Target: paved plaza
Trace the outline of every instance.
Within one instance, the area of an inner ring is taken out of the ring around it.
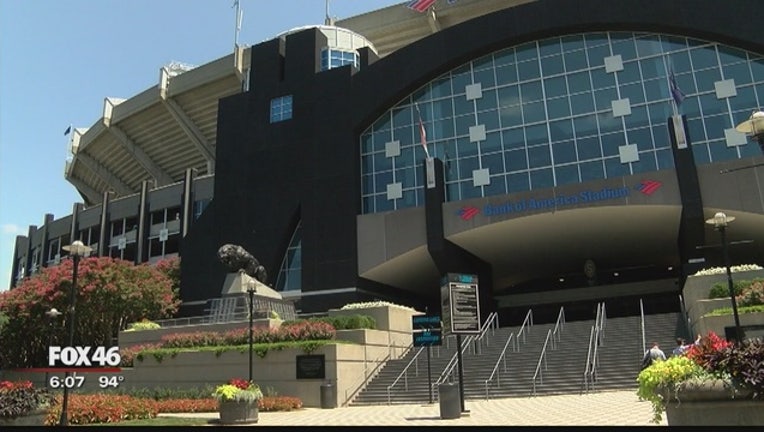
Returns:
[[[637,400],[636,390],[595,392],[581,395],[577,394],[465,401],[465,408],[469,413],[455,419],[441,419],[439,403],[380,405],[356,407],[344,407],[331,409],[309,408],[288,412],[260,412],[257,426],[667,426],[665,415],[660,424],[651,423],[652,409],[649,402]],[[189,414],[160,414],[166,416],[204,417],[213,420],[218,418],[218,413],[193,413]]]

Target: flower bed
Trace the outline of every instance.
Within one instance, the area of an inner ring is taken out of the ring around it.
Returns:
[[[653,406],[655,423],[659,423],[670,404],[676,406],[689,403],[693,399],[701,399],[701,403],[710,400],[719,400],[720,395],[726,395],[723,400],[749,401],[753,400],[758,401],[751,406],[763,410],[764,404],[760,403],[764,397],[764,370],[761,366],[764,362],[764,342],[760,339],[750,339],[735,345],[712,332],[711,332],[682,355],[670,357],[667,361],[657,361],[640,373],[637,379],[639,386],[637,394],[640,399],[650,401]],[[712,396],[697,396],[698,391],[714,394]],[[669,426],[673,419],[669,414]],[[700,420],[708,422],[708,418]],[[741,418],[747,418],[744,414]]]

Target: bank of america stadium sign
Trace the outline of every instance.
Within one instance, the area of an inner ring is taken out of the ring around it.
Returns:
[[[486,204],[482,209],[472,206],[464,206],[457,211],[457,215],[463,220],[467,221],[481,213],[485,216],[494,216],[513,213],[519,213],[527,211],[561,207],[585,203],[589,203],[622,198],[629,196],[632,191],[628,186],[621,188],[604,188],[597,190],[585,190],[572,195],[558,195],[546,198],[537,198],[533,197],[514,201],[509,201],[499,204]],[[633,189],[645,195],[651,195],[661,187],[662,183],[654,180],[645,180],[636,185]]]

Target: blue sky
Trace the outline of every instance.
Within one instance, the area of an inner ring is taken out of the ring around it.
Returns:
[[[50,212],[56,219],[70,215],[73,203],[83,201],[73,186],[63,178],[69,138],[63,133],[70,124],[75,128],[89,128],[101,117],[104,97],[129,98],[157,84],[160,67],[174,61],[199,66],[233,52],[235,33],[234,0],[0,0],[0,292],[9,288],[15,235],[27,235],[30,225],[42,226],[45,214]],[[241,44],[254,45],[292,28],[324,23],[326,0],[239,0],[244,17],[238,39]],[[341,19],[396,4],[403,6],[406,2],[391,0],[329,0],[329,15]]]

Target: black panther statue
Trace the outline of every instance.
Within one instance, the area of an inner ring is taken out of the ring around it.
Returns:
[[[218,249],[218,256],[222,264],[232,272],[236,272],[242,270],[248,275],[263,283],[267,282],[267,273],[265,267],[261,265],[258,260],[241,246],[232,244],[226,244]]]

